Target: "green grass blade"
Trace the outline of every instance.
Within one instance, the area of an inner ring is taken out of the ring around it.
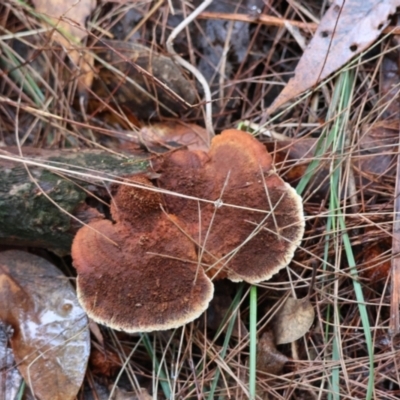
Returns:
[[[365,400],[372,400],[374,385],[374,359],[371,332],[369,321],[361,285],[358,280],[358,274],[350,239],[347,230],[345,218],[345,204],[341,205],[341,198],[340,187],[342,175],[342,166],[345,161],[346,156],[345,151],[346,135],[355,82],[353,71],[346,70],[340,75],[335,91],[338,97],[338,101],[334,108],[331,108],[331,113],[336,112],[336,117],[332,128],[333,136],[335,139],[332,143],[332,152],[336,155],[332,160],[330,181],[331,185],[330,200],[330,213],[332,217],[332,231],[335,237],[336,246],[343,244],[350,272],[353,277],[353,286],[358,305],[361,322],[366,342],[369,361],[369,381]],[[339,329],[340,317],[340,308],[334,307],[334,331],[332,361],[339,361],[341,356],[340,349],[340,333]],[[340,367],[336,367],[332,369],[332,376],[331,380],[332,388],[332,395],[335,400],[340,398],[340,374]]]
[[[161,365],[154,351],[149,338],[148,334],[141,334],[142,339],[146,349],[149,355],[153,361],[154,369],[155,371],[156,369],[156,375],[160,377],[160,384],[166,398],[169,399],[171,398],[171,390],[169,384],[169,382],[167,376],[164,371],[161,367]]]
[[[232,311],[237,308],[241,299],[244,286],[243,282],[239,287],[239,288],[232,302],[230,307],[227,312],[225,317],[221,324],[221,328],[217,332],[216,336],[214,341],[222,331],[222,327],[224,326],[226,319],[230,317],[230,320],[228,324],[224,341],[222,349],[220,353],[220,358],[223,359],[225,358],[229,344],[232,334],[234,325],[236,321],[237,313],[235,312],[232,316]],[[220,371],[221,370],[217,369],[212,383],[210,389],[208,396],[208,400],[214,400],[215,391],[217,387],[220,375]]]
[[[257,350],[257,287],[253,285],[250,290],[250,327],[249,331],[250,337],[250,346],[249,369],[249,387],[250,399],[253,400],[256,398],[256,372]]]

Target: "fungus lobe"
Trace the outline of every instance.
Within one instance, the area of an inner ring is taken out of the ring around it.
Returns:
[[[213,295],[213,285],[202,269],[198,269],[195,247],[180,231],[180,222],[174,215],[166,215],[160,207],[161,197],[155,192],[130,186],[120,185],[111,207],[111,213],[115,223],[108,220],[95,221],[79,230],[73,242],[72,251],[73,261],[78,273],[77,284],[78,298],[90,317],[95,321],[125,332],[143,332],[168,329],[178,327],[198,317],[207,307]],[[150,185],[149,181],[143,176],[135,176],[136,183]]]
[[[271,157],[261,143],[245,132],[229,130],[214,138],[209,152],[180,150],[165,155],[152,166],[158,174],[157,187],[174,193],[159,192],[145,176],[134,176],[130,182],[140,184],[142,188],[120,184],[111,204],[111,215],[114,222],[107,220],[94,221],[78,231],[72,246],[73,261],[78,273],[77,284],[78,298],[90,317],[100,323],[129,332],[142,332],[175,328],[195,319],[206,309],[213,295],[212,279],[228,278],[234,281],[260,282],[268,279],[291,261],[295,250],[299,246],[304,230],[304,219],[301,199],[294,189],[280,178],[273,169]]]
[[[246,281],[250,283],[257,283],[268,279],[289,263],[301,241],[304,231],[304,218],[301,198],[291,186],[283,181],[276,173],[272,165],[272,160],[264,146],[249,134],[235,130],[228,130],[213,139],[208,155],[201,152],[191,152],[189,157],[184,149],[166,157],[155,169],[161,174],[157,184],[162,188],[200,199],[199,201],[168,195],[163,195],[167,210],[185,222],[192,238],[200,247],[199,252],[203,254],[202,262],[211,277],[228,278],[234,281]],[[204,203],[201,199],[210,201]]]

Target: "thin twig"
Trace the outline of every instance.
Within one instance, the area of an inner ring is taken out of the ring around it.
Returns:
[[[318,28],[318,24],[310,22],[304,22],[293,20],[289,20],[284,18],[280,18],[262,14],[255,17],[247,14],[231,13],[209,12],[204,12],[197,16],[200,19],[209,19],[224,20],[244,22],[253,23],[258,23],[264,25],[280,27],[285,27],[289,24],[300,29],[307,30],[311,32],[315,32]],[[387,26],[382,32],[385,34],[392,34],[396,35],[400,34],[400,26]]]
[[[131,38],[151,17],[160,7],[164,1],[165,0],[159,0],[146,14],[142,20],[137,24],[134,27],[128,34],[125,39],[125,41],[129,41]]]

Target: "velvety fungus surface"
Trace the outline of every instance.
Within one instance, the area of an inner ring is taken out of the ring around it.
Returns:
[[[268,279],[289,263],[301,241],[304,231],[304,219],[301,197],[275,173],[270,156],[263,145],[247,133],[235,130],[228,130],[213,138],[209,152],[200,151],[178,150],[162,156],[153,166],[158,178],[156,183],[161,192],[143,175],[131,177],[128,181],[141,187],[120,184],[113,198],[111,205],[111,220],[97,220],[79,230],[73,242],[72,255],[78,274],[77,282],[78,298],[90,317],[100,323],[129,332],[142,332],[175,328],[195,319],[206,309],[213,295],[212,280],[222,278],[257,283]],[[164,193],[170,190],[174,195]]]
[[[249,134],[235,130],[227,130],[213,139],[209,153],[180,150],[166,157],[162,163],[157,165],[156,172],[162,174],[157,183],[161,188],[197,198],[211,201],[213,203],[186,199],[168,195],[163,195],[167,211],[175,215],[187,224],[190,235],[200,248],[199,253],[203,254],[202,262],[211,277],[229,278],[234,281],[246,281],[250,283],[257,283],[268,279],[289,263],[301,241],[304,231],[304,218],[301,198],[291,186],[286,183],[278,176],[273,168],[271,158],[264,146]]]
[[[121,185],[114,199],[111,209],[112,216],[115,222],[107,220],[96,221],[80,229],[74,240],[72,250],[73,261],[78,273],[77,288],[79,301],[93,320],[116,329],[131,332],[142,332],[175,328],[197,318],[207,307],[213,295],[213,285],[202,269],[197,266],[197,257],[193,243],[180,232],[180,222],[174,215],[165,215],[160,206],[161,199],[157,192]],[[136,183],[151,185],[144,177],[135,177]]]

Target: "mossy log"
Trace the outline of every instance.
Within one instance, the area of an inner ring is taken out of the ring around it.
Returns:
[[[24,157],[20,158],[15,148],[1,148],[0,155],[0,244],[5,245],[20,246],[43,247],[61,254],[68,254],[73,237],[81,225],[78,220],[86,223],[100,215],[102,211],[90,197],[104,198],[108,196],[108,189],[111,181],[127,175],[149,171],[149,163],[145,155],[124,156],[97,150],[75,151],[51,151],[32,149],[24,149]]]

